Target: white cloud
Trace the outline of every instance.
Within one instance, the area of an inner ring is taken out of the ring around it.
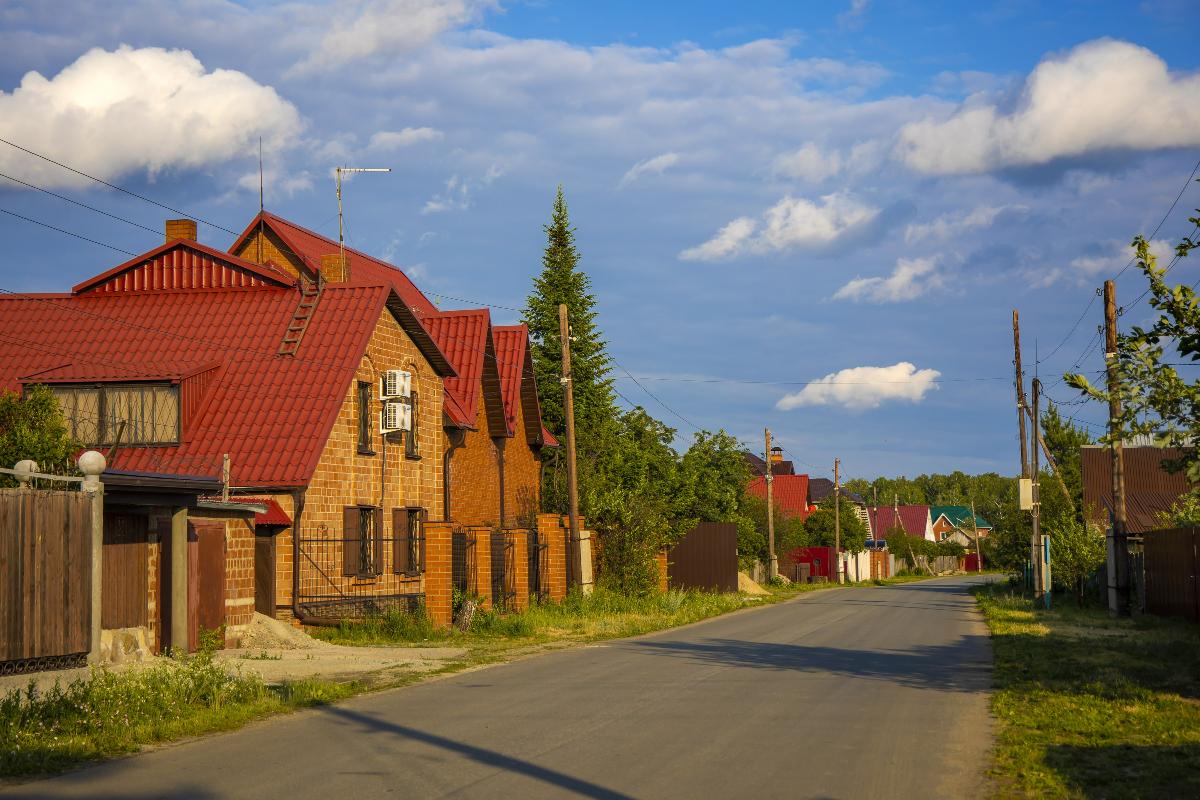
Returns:
[[[1133,260],[1135,252],[1128,242],[1113,241],[1108,244],[1107,252],[1077,257],[1069,262],[1069,266],[1077,273],[1086,276],[1092,276],[1104,273],[1112,274],[1118,271]],[[1167,240],[1151,240],[1150,251],[1158,260],[1160,266],[1165,265],[1164,258],[1168,261],[1173,257],[1174,249]]]
[[[325,31],[320,41],[314,44],[310,55],[292,67],[291,75],[303,75],[324,69],[337,68],[349,63],[380,54],[396,55],[412,51],[432,41],[446,31],[475,21],[496,4],[488,0],[347,0],[332,8],[325,6],[293,6],[290,10],[312,22],[319,21]]]
[[[813,142],[807,142],[797,150],[777,157],[773,163],[773,171],[778,174],[814,183],[818,183],[839,173],[843,166],[841,155],[837,150],[825,151]]]
[[[942,215],[927,223],[915,223],[907,226],[904,237],[906,243],[916,243],[927,239],[944,240],[954,235],[970,230],[990,227],[1001,213],[1009,211],[1026,211],[1027,207],[1019,205],[1009,206],[980,206],[966,212],[953,212]]]
[[[470,208],[475,192],[490,185],[497,179],[505,174],[505,169],[493,163],[488,168],[483,176],[477,179],[463,178],[458,175],[453,175],[445,182],[443,191],[426,201],[421,211],[422,214],[438,213],[448,211],[461,211]]]
[[[369,144],[369,149],[380,150],[395,150],[423,142],[441,139],[443,135],[442,131],[429,127],[406,127],[399,131],[381,131],[372,135]]]
[[[52,78],[30,71],[12,93],[0,92],[0,136],[66,162],[80,170],[109,181],[142,169],[152,177],[165,170],[203,168],[255,152],[260,135],[267,150],[278,152],[291,144],[303,125],[297,109],[274,90],[237,71],[218,69],[208,72],[190,51],[155,48],[136,49],[123,45],[113,51],[91,49]],[[89,180],[7,147],[0,154],[0,169],[47,187],[88,186]]]
[[[817,248],[830,245],[851,232],[860,229],[878,216],[879,209],[866,205],[843,191],[822,196],[817,202],[786,196],[764,213],[761,228],[759,222],[747,217],[738,218],[721,229],[713,238],[702,244],[682,251],[679,256],[683,260],[715,260],[743,254],[766,254],[806,248]]]
[[[1171,75],[1164,61],[1150,50],[1126,42],[1104,39],[1083,43],[1062,56],[1044,59],[1028,76],[1012,111],[1004,111],[986,95],[974,95],[946,120],[928,119],[903,126],[899,134],[898,155],[910,168],[933,174],[979,173],[1002,167],[1045,164],[1059,159],[1112,150],[1149,150],[1200,145],[1200,75]]]
[[[861,26],[865,14],[869,6],[870,0],[851,0],[850,7],[845,11],[838,15],[837,21],[840,27],[853,29]]]
[[[618,188],[624,187],[646,174],[661,174],[667,169],[677,164],[680,160],[680,156],[672,151],[638,162],[623,175],[618,185]]]
[[[857,277],[844,285],[833,295],[833,299],[848,300],[859,302],[882,303],[909,301],[943,285],[942,277],[936,272],[937,258],[921,258],[911,259],[899,258],[890,277]]]
[[[775,406],[781,410],[789,410],[804,406],[823,405],[836,405],[852,410],[863,410],[875,408],[888,401],[921,402],[927,393],[936,389],[936,382],[942,373],[932,369],[917,369],[911,362],[900,362],[892,366],[880,367],[865,366],[844,369],[827,375],[798,392],[785,395]]]

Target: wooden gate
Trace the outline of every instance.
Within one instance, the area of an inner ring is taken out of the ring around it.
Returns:
[[[254,560],[255,578],[255,611],[271,617],[276,615],[276,537],[272,528],[270,533],[261,533],[256,531]],[[258,531],[263,531],[266,526],[258,526]]]
[[[1165,616],[1180,616],[1195,622],[1200,622],[1200,529],[1186,528],[1149,531],[1143,535],[1144,562],[1145,610],[1149,613]]]
[[[143,627],[148,625],[148,518],[144,515],[108,512],[104,514],[101,627],[108,630],[122,628]]]
[[[0,673],[12,672],[82,663],[89,649],[91,598],[91,497],[80,492],[18,489],[0,489]]]

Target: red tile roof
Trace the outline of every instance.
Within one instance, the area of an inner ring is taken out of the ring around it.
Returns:
[[[927,527],[929,520],[930,507],[926,505],[902,505],[898,507],[899,513],[899,523],[908,535],[925,538]],[[888,531],[896,526],[897,518],[895,510],[891,505],[875,508],[869,508],[868,512],[870,516],[872,534],[877,538],[885,538]]]
[[[533,370],[528,327],[523,324],[493,327],[497,363],[503,392],[505,416],[511,427],[515,427],[518,413],[523,414],[528,438],[533,445],[556,447],[560,443],[546,428],[541,420],[540,404]]]
[[[173,240],[74,286],[72,292],[81,293],[90,291],[109,292],[174,289],[211,288],[230,288],[260,286],[294,286],[296,282],[292,277],[270,266],[262,266],[196,242],[187,240]]]
[[[74,296],[0,296],[0,389],[19,390],[23,380],[51,367],[96,379],[109,374],[125,379],[138,374],[144,378],[182,375],[184,370],[218,362],[219,367],[199,374],[195,382],[199,397],[181,397],[184,414],[181,443],[176,446],[119,448],[111,462],[113,468],[190,475],[219,475],[223,453],[231,456],[233,483],[240,486],[289,487],[305,485],[311,476],[381,312],[390,307],[394,314],[406,312],[388,288],[328,285],[312,318],[302,346],[296,357],[280,357],[275,354],[298,302],[296,290],[279,288],[91,293]]]
[[[478,406],[489,341],[490,313],[485,309],[437,312],[423,316],[423,323],[455,368],[458,377],[445,379],[445,394],[454,402],[446,404],[447,414],[455,424],[473,429],[477,426]]]
[[[260,221],[276,234],[291,251],[314,272],[320,270],[322,256],[338,253],[339,247],[337,242],[283,218],[264,211],[257,215],[229,248],[230,253],[236,252],[260,225]],[[384,261],[346,246],[347,259],[351,275],[351,283],[355,285],[372,285],[381,283],[394,289],[403,301],[419,316],[435,313],[437,309],[400,269]]]
[[[241,503],[251,503],[264,505],[267,509],[265,513],[255,514],[254,525],[278,526],[285,527],[292,525],[292,520],[277,502],[272,498],[249,497],[230,497],[230,501]]]
[[[804,519],[809,515],[807,502],[808,490],[808,475],[774,475],[772,491],[773,500],[784,515]],[[757,476],[750,481],[747,491],[751,495],[765,500],[767,495],[765,476]]]

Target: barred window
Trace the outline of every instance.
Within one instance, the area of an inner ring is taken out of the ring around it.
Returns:
[[[405,440],[405,455],[409,458],[419,458],[419,413],[418,394],[416,390],[411,390],[410,405],[411,415],[410,430],[406,433]]]
[[[362,454],[373,454],[372,447],[372,436],[371,395],[372,383],[359,381],[357,385],[358,440],[358,452]]]
[[[382,573],[383,553],[383,546],[381,518],[382,509],[371,506],[349,506],[343,508],[343,575],[363,578],[376,576]]]
[[[102,445],[175,444],[179,443],[180,411],[178,386],[167,384],[115,384],[63,385],[49,386],[58,403],[72,436],[87,446]]]

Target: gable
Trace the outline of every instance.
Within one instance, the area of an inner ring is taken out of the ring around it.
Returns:
[[[75,294],[204,289],[227,289],[295,286],[295,281],[283,272],[229,255],[192,241],[174,240],[76,285],[72,290]]]

